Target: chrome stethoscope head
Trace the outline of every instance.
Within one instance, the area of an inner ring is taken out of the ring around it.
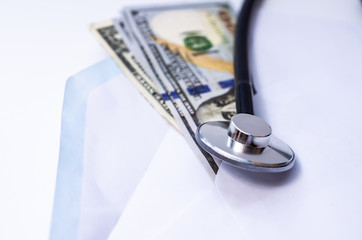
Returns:
[[[254,115],[241,113],[233,116],[230,122],[217,121],[204,123],[199,126],[196,132],[196,139],[198,143],[203,149],[216,158],[241,168],[252,171],[265,172],[280,172],[288,170],[294,166],[294,153],[288,145],[272,135],[271,127],[262,119]]]
[[[207,122],[200,125],[196,132],[196,140],[203,149],[216,158],[247,170],[262,172],[280,172],[285,171],[293,167],[295,160],[294,153],[289,146],[270,134],[272,133],[270,126],[263,120],[253,114],[252,93],[252,85],[250,79],[248,59],[248,32],[252,9],[256,0],[244,0],[243,6],[239,15],[236,30],[234,49],[235,96],[237,114],[233,116],[230,122]]]

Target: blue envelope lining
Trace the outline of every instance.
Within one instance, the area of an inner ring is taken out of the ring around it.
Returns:
[[[69,78],[66,83],[62,114],[62,120],[58,168],[54,201],[51,227],[49,239],[65,239],[69,240],[73,239],[77,239],[80,213],[83,166],[84,144],[85,122],[87,103],[88,97],[91,91],[121,73],[121,71],[110,57],[92,66]]]

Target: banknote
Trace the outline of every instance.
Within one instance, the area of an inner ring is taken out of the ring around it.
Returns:
[[[130,28],[129,30],[129,24],[126,17],[120,17],[118,18],[113,19],[113,24],[115,28],[121,37],[126,46],[127,46],[136,62],[143,71],[149,78],[151,80],[155,78],[154,73],[154,71],[152,71],[152,64],[145,53],[144,52],[143,46],[140,44],[137,38],[135,38],[134,33]]]
[[[232,9],[227,3],[219,2],[207,3],[125,8],[122,13],[127,20],[128,28],[132,32],[132,36],[137,40],[144,50],[141,54],[151,62],[150,66],[154,76],[154,82],[159,88],[171,111],[188,141],[199,156],[208,163],[208,167],[216,174],[219,163],[197,145],[195,138],[195,133],[198,125],[207,121],[228,121],[236,113],[234,100],[233,53],[235,19]]]
[[[109,21],[90,25],[91,30],[97,39],[110,55],[122,70],[128,78],[129,78],[139,91],[151,104],[158,112],[174,126],[179,129],[178,125],[172,115],[170,110],[165,102],[164,98],[159,92],[153,81],[150,78],[139,63],[135,59],[132,52],[131,53],[121,36],[116,30],[114,26],[112,21]]]

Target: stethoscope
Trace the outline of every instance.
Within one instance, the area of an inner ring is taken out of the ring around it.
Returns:
[[[197,128],[196,135],[196,140],[201,147],[215,158],[241,168],[252,171],[265,172],[280,172],[288,170],[293,167],[295,160],[293,150],[286,144],[272,135],[272,130],[268,123],[253,114],[252,91],[252,84],[250,79],[248,59],[248,31],[254,0],[245,0],[238,18],[235,39],[234,62],[235,84],[235,97],[237,114],[232,117],[230,122],[222,121],[207,122],[202,124]]]

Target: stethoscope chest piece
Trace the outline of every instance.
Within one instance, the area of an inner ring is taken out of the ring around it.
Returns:
[[[201,147],[210,154],[220,160],[224,161],[241,168],[248,170],[260,172],[280,172],[285,171],[293,167],[294,163],[294,153],[288,145],[272,135],[271,127],[262,119],[254,115],[244,113],[240,113],[232,117],[230,122],[217,121],[204,123],[199,126],[196,132],[196,140]]]
[[[294,153],[288,145],[272,135],[272,131],[269,125],[263,120],[253,114],[253,108],[252,99],[254,86],[251,81],[251,75],[249,70],[248,57],[248,34],[249,24],[252,8],[256,1],[252,0],[245,0],[242,8],[239,14],[235,37],[234,63],[235,83],[234,87],[235,91],[236,110],[237,114],[233,116],[230,122],[222,121],[207,122],[200,125],[197,129],[195,136],[197,143],[207,152],[215,158],[241,168],[252,171],[261,172],[282,172],[292,168],[295,161]]]

